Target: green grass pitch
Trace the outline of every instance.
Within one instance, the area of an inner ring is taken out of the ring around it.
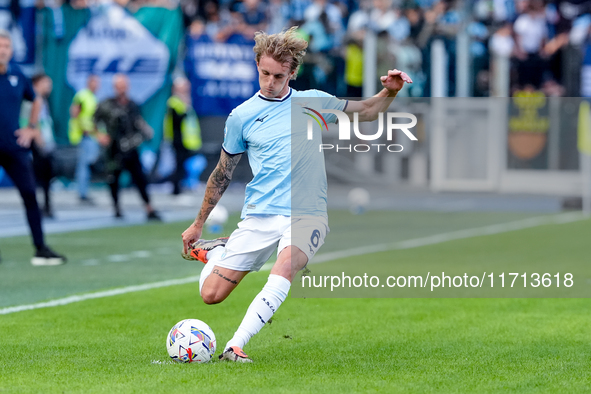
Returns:
[[[145,392],[345,392],[547,392],[566,393],[591,391],[591,306],[588,299],[368,299],[288,298],[269,324],[244,349],[256,362],[250,365],[215,362],[207,364],[171,364],[165,348],[165,337],[172,325],[185,318],[197,318],[208,322],[218,338],[218,354],[240,322],[250,302],[266,282],[266,272],[250,275],[224,303],[207,307],[199,298],[197,282],[0,316],[0,393]],[[51,245],[68,254],[72,262],[62,267],[30,267],[30,241],[26,236],[0,240],[4,261],[0,266],[0,308],[100,290],[199,274],[201,266],[179,258],[180,234],[188,223],[173,223],[50,235]],[[527,259],[556,258],[557,239],[569,239],[569,258],[584,261],[589,258],[588,236],[591,232],[591,220],[558,225],[548,225],[506,233],[460,240],[400,251],[383,252],[357,257],[360,264],[365,259],[404,260],[454,259],[460,257],[479,259],[484,250],[502,258],[509,255]],[[367,244],[394,241],[520,219],[527,215],[468,213],[463,214],[382,212],[354,218],[342,211],[331,214],[332,231],[322,252],[341,250],[361,240]],[[351,264],[351,258],[325,263],[327,267]],[[380,239],[386,227],[390,229],[384,239]],[[508,245],[504,251],[498,245]]]

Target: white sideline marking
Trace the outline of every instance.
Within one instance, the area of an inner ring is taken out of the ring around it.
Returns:
[[[110,290],[71,296],[40,303],[16,306],[0,309],[0,315],[14,313],[28,310],[60,306],[82,301],[119,295],[129,293],[153,289],[178,285],[196,282],[199,280],[199,276],[192,276],[186,278],[169,280],[138,285],[123,287]]]
[[[310,264],[315,264],[343,258],[371,253],[412,248],[430,245],[456,240],[480,236],[491,235],[550,224],[563,224],[587,219],[588,217],[578,212],[571,212],[557,215],[536,217],[510,222],[485,226],[483,227],[461,230],[408,240],[392,243],[387,243],[370,246],[361,247],[318,255],[314,259]]]
[[[451,232],[393,243],[354,248],[341,251],[322,254],[316,256],[311,264],[316,264],[353,256],[391,250],[412,248],[479,236],[491,235],[550,224],[563,224],[586,219],[589,217],[577,212],[558,215],[535,217],[522,220]],[[9,314],[29,310],[59,306],[87,300],[101,298],[171,286],[199,282],[200,275],[188,277],[119,288],[110,290],[71,296],[39,303],[9,307],[0,309],[0,315]],[[260,271],[267,271],[271,269],[273,263],[266,263]],[[140,254],[145,251],[139,251],[134,253]]]
[[[139,250],[124,254],[117,254],[107,255],[103,257],[103,262],[117,263],[126,262],[134,259],[151,257],[154,254],[150,251],[144,250]],[[81,265],[86,266],[96,266],[101,265],[101,259],[92,258],[92,259],[81,260]],[[174,249],[170,248],[160,248],[155,251],[161,255],[174,253]]]

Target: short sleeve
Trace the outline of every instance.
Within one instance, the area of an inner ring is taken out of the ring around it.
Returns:
[[[233,111],[228,117],[226,121],[224,132],[224,141],[221,147],[229,154],[240,154],[245,152],[246,148],[246,143],[243,137],[243,128],[242,121],[238,115]]]
[[[346,100],[339,99],[332,95],[322,91],[317,90],[313,90],[319,98],[323,98],[322,108],[327,109],[332,109],[341,111],[345,111],[348,101]],[[337,116],[334,114],[328,114],[328,113],[323,115],[327,123],[337,123]]]
[[[34,101],[36,97],[36,95],[33,89],[31,81],[27,78],[23,76],[24,83],[23,98],[28,101]]]

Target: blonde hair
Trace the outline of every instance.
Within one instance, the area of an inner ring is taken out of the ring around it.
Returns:
[[[294,26],[287,30],[280,33],[269,35],[261,31],[256,33],[254,38],[256,43],[253,49],[255,53],[255,58],[258,64],[263,56],[268,56],[281,64],[290,63],[290,72],[296,71],[290,79],[295,79],[299,68],[303,61],[308,45],[306,41],[299,36],[298,31],[298,26]]]

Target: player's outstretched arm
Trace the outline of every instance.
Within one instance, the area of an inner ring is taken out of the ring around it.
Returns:
[[[379,93],[372,97],[361,101],[349,101],[345,111],[349,116],[353,121],[353,114],[358,112],[359,121],[372,121],[377,119],[380,112],[385,112],[405,83],[412,83],[411,78],[405,73],[399,70],[388,70],[388,74],[380,78],[383,88]]]
[[[233,173],[242,155],[242,154],[231,155],[222,150],[219,162],[209,178],[207,184],[204,197],[199,214],[193,223],[182,234],[184,253],[187,253],[188,246],[199,239],[201,235],[203,226],[209,215],[221,198],[231,181]]]

